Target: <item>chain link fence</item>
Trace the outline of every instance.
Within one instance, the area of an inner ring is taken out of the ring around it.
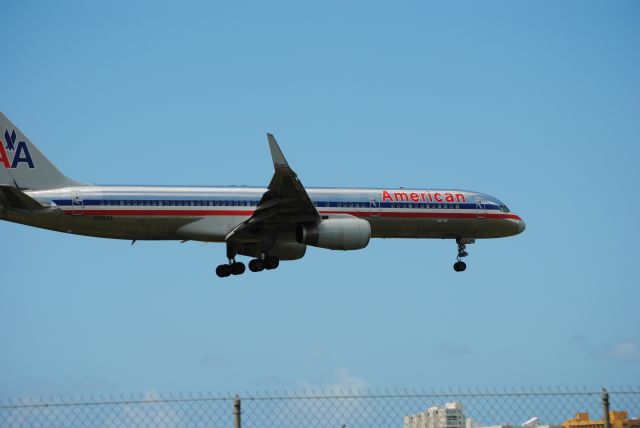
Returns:
[[[289,393],[258,393],[243,395],[220,395],[204,394],[181,396],[150,394],[138,397],[74,399],[29,399],[11,400],[0,403],[0,428],[35,427],[67,428],[102,427],[233,427],[237,428],[272,427],[284,428],[295,427],[349,428],[354,427],[404,427],[404,417],[422,412],[430,407],[452,402],[462,403],[467,426],[522,425],[524,421],[537,418],[537,423],[544,425],[557,425],[576,416],[576,412],[588,412],[593,420],[603,420],[603,402],[600,391],[582,388],[558,388],[554,389],[474,390],[450,390],[336,391]],[[640,388],[617,388],[609,391],[610,411],[627,411],[630,419],[640,417]]]

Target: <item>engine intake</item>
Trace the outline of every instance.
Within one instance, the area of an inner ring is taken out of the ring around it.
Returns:
[[[368,245],[371,235],[371,228],[369,223],[365,220],[354,217],[348,218],[331,218],[323,220],[317,224],[310,225],[304,224],[298,226],[296,232],[296,238],[298,243],[305,244],[317,247],[335,250],[356,250],[364,248]]]

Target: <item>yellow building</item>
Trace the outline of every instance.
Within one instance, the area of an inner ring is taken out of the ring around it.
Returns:
[[[600,420],[595,421],[589,419],[589,414],[586,412],[579,412],[574,419],[570,419],[562,423],[563,428],[604,428],[604,421]],[[640,419],[628,419],[628,415],[626,411],[610,411],[609,414],[610,424],[610,428],[640,428]]]

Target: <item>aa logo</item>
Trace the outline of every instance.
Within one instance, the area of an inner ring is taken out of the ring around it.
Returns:
[[[5,169],[15,169],[22,163],[26,163],[31,170],[35,167],[27,145],[25,141],[20,141],[16,143],[16,135],[15,128],[10,134],[7,128],[5,129],[4,138],[0,140],[0,164],[4,166]]]

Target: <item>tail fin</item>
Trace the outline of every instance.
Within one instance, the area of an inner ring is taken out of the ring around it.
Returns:
[[[60,172],[37,148],[4,114],[0,112],[0,185],[10,185],[23,190],[39,190],[73,186],[82,184],[70,179]]]

